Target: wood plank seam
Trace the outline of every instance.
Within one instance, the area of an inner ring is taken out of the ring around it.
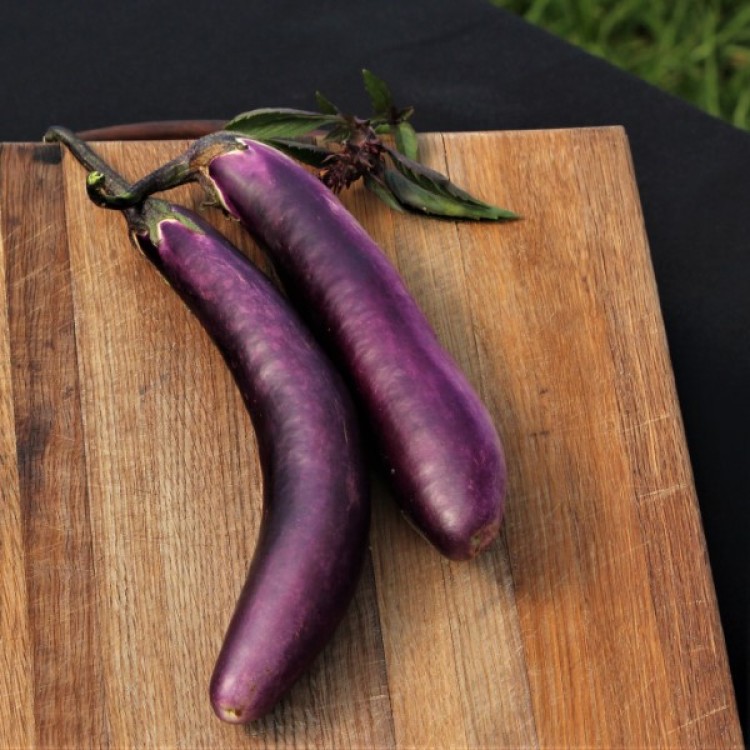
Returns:
[[[96,555],[92,511],[93,494],[91,484],[89,428],[86,411],[83,407],[83,386],[85,382],[82,363],[79,354],[79,322],[76,278],[72,272],[70,250],[71,244],[77,240],[71,233],[67,192],[65,188],[64,172],[66,160],[70,158],[59,145],[61,155],[60,170],[64,197],[63,204],[64,223],[67,249],[66,256],[66,272],[70,289],[72,314],[72,340],[75,359],[76,384],[78,395],[78,413],[82,443],[82,458],[86,480],[84,484],[85,512],[86,523],[89,530],[89,551],[92,581],[100,580],[100,558]],[[102,710],[102,741],[105,747],[111,747],[111,727]],[[99,704],[102,708],[107,705],[107,681],[102,678],[99,685]],[[101,633],[99,602],[99,597],[95,595],[95,617],[97,629]],[[99,639],[100,659],[102,659],[101,649],[102,645]]]
[[[29,618],[29,588],[26,573],[28,565],[26,548],[23,542],[23,518],[18,459],[15,406],[10,387],[0,392],[0,406],[4,419],[0,426],[3,451],[0,455],[0,494],[3,523],[0,532],[0,551],[3,560],[2,599],[0,612],[5,630],[0,636],[3,660],[2,665],[7,689],[0,698],[7,713],[0,722],[6,727],[8,742],[21,746],[32,743],[36,732],[36,715],[27,708],[34,705],[33,671],[27,663],[30,637]],[[0,333],[0,355],[4,361],[0,364],[3,386],[12,382],[13,368],[10,321],[8,305],[9,256],[6,251],[5,231],[0,231],[0,280],[2,284],[0,291],[0,319],[2,326]],[[5,145],[0,143],[0,186],[4,186],[5,170]],[[0,228],[6,227],[4,202],[0,201]],[[13,643],[20,644],[17,648],[11,648]],[[10,559],[11,554],[20,558]]]
[[[65,445],[59,423],[73,413],[70,429],[80,435],[80,410],[75,406],[80,391],[75,366],[71,372],[64,357],[77,355],[72,328],[61,339],[73,348],[58,347],[50,331],[38,328],[36,312],[40,321],[48,314],[54,327],[57,315],[73,314],[60,300],[70,293],[70,270],[65,239],[65,207],[62,195],[62,170],[59,159],[49,157],[60,147],[29,145],[18,151],[17,162],[26,166],[17,183],[21,192],[33,191],[40,180],[49,190],[45,204],[34,205],[29,220],[21,220],[9,235],[13,237],[15,264],[19,271],[42,253],[49,252],[51,260],[41,263],[45,274],[61,284],[31,310],[27,307],[33,300],[29,294],[42,279],[33,275],[9,276],[9,306],[13,345],[24,349],[16,354],[11,383],[15,403],[28,405],[28,415],[16,413],[16,433],[25,435],[24,442],[18,442],[17,458],[26,518],[26,544],[32,548],[41,545],[41,551],[61,533],[64,547],[52,554],[62,556],[46,585],[66,599],[89,590],[91,578],[85,561],[71,559],[72,552],[82,553],[89,563],[94,564],[87,487],[77,487],[78,470],[86,467],[71,466],[69,479],[55,489],[55,478],[50,474],[56,462],[69,457],[65,452],[83,446]],[[74,692],[91,690],[94,686],[84,684],[76,672],[100,674],[88,648],[97,649],[96,628],[89,635],[92,642],[69,640],[59,643],[59,650],[46,662],[41,661],[47,638],[37,615],[56,611],[63,601],[43,601],[29,594],[29,619],[35,636],[34,673],[37,677],[49,669],[63,681],[70,680]],[[49,720],[38,725],[37,741],[44,745],[60,729],[67,734],[67,742],[83,743],[96,718],[83,709],[80,714],[69,713],[59,727]],[[62,696],[63,685],[36,679],[35,704]],[[58,365],[74,378],[68,394],[54,391],[60,373]],[[36,592],[38,577],[33,562],[26,567],[27,586]],[[97,618],[96,601],[91,601],[78,611],[81,618]],[[49,225],[29,236],[32,226],[29,221],[43,222],[48,219]],[[54,523],[58,511],[55,502],[69,525]],[[81,654],[86,662],[73,667],[66,662],[76,660],[76,654]],[[63,615],[73,618],[75,610],[68,605]],[[50,712],[42,706],[37,713],[44,718]]]
[[[478,336],[478,323],[474,306],[469,303],[468,307],[472,345],[472,355],[477,364],[474,369],[478,378],[478,390],[489,407],[489,395],[491,391],[485,370],[481,365],[482,354]],[[512,621],[519,634],[520,628],[515,594],[516,580],[513,569],[513,561],[508,546],[505,527],[503,528],[496,544],[502,548],[501,554],[506,558],[510,571],[510,599],[513,603]],[[464,277],[471,286],[471,274],[466,265],[466,254],[472,251],[472,247],[466,248],[458,222],[453,222],[450,227],[460,251],[461,265]],[[524,667],[524,694],[528,706],[532,705],[526,648],[523,638],[518,638],[522,655],[521,661]],[[442,150],[442,162],[440,166],[448,178],[457,184],[461,182],[451,174],[451,166],[445,134],[441,133],[439,137]],[[539,740],[536,717],[532,710],[530,717],[534,747],[539,747]],[[503,432],[503,424],[497,425],[502,440]],[[510,494],[506,502],[513,502],[513,498]]]

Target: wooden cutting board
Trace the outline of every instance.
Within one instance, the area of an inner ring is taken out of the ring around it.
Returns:
[[[223,361],[195,320],[128,240],[121,216],[95,208],[85,197],[83,169],[55,146],[8,144],[0,151],[0,468],[1,478],[0,735],[3,747],[248,748],[740,747],[742,742],[691,472],[626,136],[620,127],[580,130],[423,136],[425,159],[479,196],[522,213],[523,221],[502,225],[444,222],[397,214],[357,189],[344,200],[397,265],[419,302],[490,408],[505,441],[510,471],[508,510],[502,536],[490,551],[471,563],[446,563],[402,521],[380,479],[373,477],[375,507],[369,559],[353,606],[331,645],[270,717],[247,728],[224,725],[211,714],[206,683],[253,550],[260,514],[261,482],[251,424]],[[132,179],[180,152],[184,142],[101,144],[100,152]],[[208,208],[206,214],[257,260],[263,258],[238,227]],[[198,189],[182,189],[175,197],[197,205]]]

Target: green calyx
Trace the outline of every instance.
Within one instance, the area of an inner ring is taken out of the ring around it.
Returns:
[[[162,238],[161,226],[166,222],[177,222],[181,224],[194,234],[205,234],[204,230],[184,213],[176,209],[172,204],[159,199],[149,198],[144,203],[137,222],[130,221],[131,232],[146,232],[151,242],[158,246]]]

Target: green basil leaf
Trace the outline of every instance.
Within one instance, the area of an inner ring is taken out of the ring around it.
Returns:
[[[341,122],[337,121],[337,124],[325,135],[325,140],[332,142],[343,143],[349,139],[352,135],[352,126],[346,122]]]
[[[446,208],[450,206],[452,212],[460,207],[467,212],[467,218],[481,218],[497,220],[510,220],[520,218],[514,212],[494,206],[476,198],[454,184],[444,175],[399,153],[393,149],[387,148],[398,174],[406,179],[404,191],[407,183],[419,188],[428,195],[441,199]],[[445,215],[455,216],[459,214],[450,213]],[[426,195],[424,200],[428,202]],[[441,205],[438,201],[435,205]]]
[[[431,183],[425,183],[427,186],[413,180],[398,170],[387,168],[384,172],[385,183],[393,194],[402,205],[412,210],[435,216],[458,219],[511,220],[519,217],[514,213],[470,198],[468,201],[439,189],[431,189]]]
[[[367,173],[364,176],[364,186],[392,209],[404,213],[404,209],[398,200],[387,186],[377,178]]]
[[[320,92],[316,90],[315,95],[316,102],[321,113],[325,114],[334,115],[340,114],[339,109],[326,97]]]
[[[399,122],[403,122],[409,120],[413,115],[415,110],[413,106],[410,106],[400,110],[396,113],[395,121]]]
[[[300,162],[319,169],[323,166],[326,158],[332,154],[328,149],[313,143],[277,138],[269,138],[262,141]]]
[[[340,118],[336,115],[282,108],[276,109],[264,108],[250,111],[239,115],[231,120],[223,127],[226,130],[261,140],[271,138],[293,138],[301,136],[316,130],[328,127],[338,122]]]
[[[407,122],[403,121],[397,124],[395,130],[395,140],[397,149],[408,158],[416,161],[418,158],[418,142],[416,132],[412,125]]]
[[[362,75],[364,80],[364,84],[371,101],[374,113],[378,115],[389,115],[393,107],[392,95],[389,88],[385,82],[367,69],[362,69]]]

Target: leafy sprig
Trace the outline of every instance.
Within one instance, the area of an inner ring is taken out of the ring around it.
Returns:
[[[444,175],[419,163],[418,135],[409,121],[414,112],[413,107],[400,108],[395,105],[392,92],[385,82],[366,68],[362,74],[373,112],[367,120],[344,112],[322,93],[315,93],[318,112],[286,108],[253,110],[239,115],[227,123],[223,129],[268,143],[299,161],[315,168],[324,183],[337,193],[362,178],[366,187],[393,209],[415,211],[430,215],[454,218],[496,221],[518,219],[517,214],[482,201],[455,185]]]

